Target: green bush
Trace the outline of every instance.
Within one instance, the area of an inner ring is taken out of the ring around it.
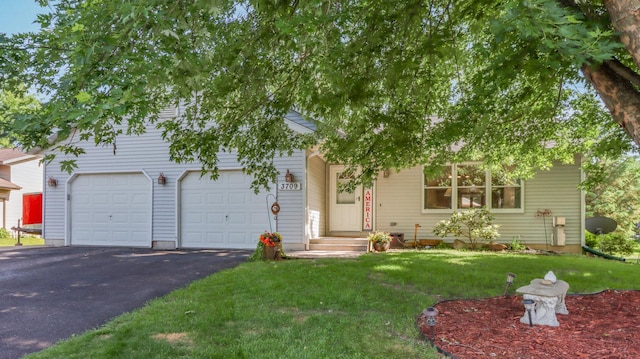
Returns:
[[[485,207],[480,209],[474,209],[458,212],[454,212],[451,216],[449,220],[441,220],[433,229],[433,233],[442,237],[452,234],[457,237],[464,237],[468,239],[473,249],[475,249],[480,241],[490,243],[497,239],[500,235],[498,231],[499,225],[490,223],[494,218]]]
[[[619,254],[628,255],[633,253],[637,242],[627,238],[627,236],[621,233],[617,232],[612,232],[612,233],[601,235],[598,241],[599,247],[602,252],[609,254]]]
[[[519,236],[515,236],[517,237],[513,237],[513,239],[509,244],[509,249],[517,251],[526,249],[526,246],[520,242]]]
[[[11,237],[11,233],[4,228],[0,228],[0,238],[9,238]]]
[[[585,232],[585,242],[586,246],[590,247],[595,249],[598,248],[599,244],[598,236],[590,232],[586,231]]]

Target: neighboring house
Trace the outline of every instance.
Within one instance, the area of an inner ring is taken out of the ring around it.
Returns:
[[[216,182],[201,176],[199,163],[177,164],[169,161],[168,146],[161,138],[159,130],[150,127],[145,135],[117,138],[118,151],[115,156],[111,148],[93,146],[89,141],[77,162],[79,167],[71,174],[61,171],[59,161],[66,159],[62,154],[45,167],[45,177],[57,180],[57,187],[45,187],[43,235],[48,245],[93,245],[168,248],[255,248],[260,232],[275,229],[283,235],[285,250],[308,250],[313,240],[322,237],[337,237],[337,241],[351,237],[365,237],[370,229],[405,233],[405,240],[412,240],[416,223],[421,225],[418,238],[435,238],[430,230],[439,220],[447,219],[453,211],[476,206],[488,206],[496,218],[494,223],[500,224],[501,242],[509,243],[515,238],[532,247],[579,252],[584,236],[584,195],[577,187],[582,175],[579,160],[570,165],[558,165],[547,171],[541,171],[531,180],[509,183],[485,173],[472,164],[450,165],[439,179],[425,179],[421,167],[381,174],[372,189],[358,187],[355,193],[338,193],[338,183],[349,180],[341,174],[344,167],[326,162],[320,153],[311,149],[276,159],[280,175],[270,192],[263,191],[257,195],[249,188],[252,179],[243,173],[233,154],[221,153],[219,159],[220,177]],[[292,110],[286,117],[287,124],[297,132],[313,131],[316,127]],[[554,240],[553,217],[564,217],[566,242]],[[276,217],[269,211],[276,199],[281,209]],[[285,182],[287,170],[293,177],[292,182]],[[458,176],[472,181],[450,181]],[[173,109],[162,115],[176,115]]]
[[[29,226],[38,227],[41,225],[42,213],[42,208],[36,206],[25,208],[28,203],[32,203],[29,198],[36,197],[41,199],[43,186],[43,169],[40,163],[40,158],[35,155],[27,154],[15,149],[10,149],[2,148],[0,151],[0,200],[2,204],[0,209],[1,215],[2,227],[11,233],[11,227],[17,227],[19,220],[21,226],[27,221]],[[30,218],[24,218],[23,214]]]

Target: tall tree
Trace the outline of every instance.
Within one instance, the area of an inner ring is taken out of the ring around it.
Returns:
[[[59,134],[58,152],[77,154],[73,139],[95,138],[96,143],[112,143],[126,117],[126,133],[139,134],[149,122],[162,128],[175,161],[201,160],[205,169],[216,168],[218,151],[235,149],[248,172],[258,174],[257,187],[275,180],[274,156],[319,142],[329,161],[346,163],[361,170],[359,180],[369,182],[380,170],[482,157],[490,167],[518,164],[518,175],[532,174],[534,168],[548,167],[553,160],[570,160],[572,153],[590,150],[623,152],[631,140],[640,145],[639,91],[640,37],[637,1],[522,0],[418,0],[396,1],[368,0],[170,0],[60,0],[51,3],[52,13],[38,17],[46,31],[17,35],[0,43],[7,55],[0,56],[1,76],[10,82],[24,81],[48,96],[42,113],[13,123],[23,131],[25,147],[49,147],[46,137],[54,130]],[[310,119],[319,120],[315,136],[300,136],[288,130],[281,117],[293,106]],[[157,114],[165,107],[182,104],[187,107],[177,119],[159,121]],[[605,115],[598,108],[596,93],[609,111]]]
[[[23,85],[13,92],[5,90],[5,91],[0,90],[0,148],[12,148],[19,144],[20,140],[20,135],[12,130],[12,123],[15,118],[39,112],[39,103],[33,95],[25,94]]]
[[[614,219],[618,225],[618,230],[627,235],[634,234],[637,225],[640,221],[640,207],[637,202],[640,197],[640,159],[633,156],[623,156],[622,158],[616,159],[605,158],[593,159],[587,162],[585,167],[586,179],[583,184],[586,194],[587,216],[604,216]]]

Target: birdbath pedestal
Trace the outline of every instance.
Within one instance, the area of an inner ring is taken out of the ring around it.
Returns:
[[[531,314],[531,324],[537,325],[560,326],[555,313],[567,315],[568,311],[565,304],[565,297],[570,285],[563,280],[558,280],[554,283],[544,284],[548,282],[541,279],[533,279],[529,285],[516,289],[517,293],[523,294],[523,299],[531,299],[535,302],[535,306]],[[529,317],[527,311],[519,321],[529,325]]]

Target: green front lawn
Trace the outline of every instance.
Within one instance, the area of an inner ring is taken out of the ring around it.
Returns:
[[[103,327],[75,337],[28,358],[378,358],[435,358],[435,350],[424,341],[415,325],[415,319],[423,309],[443,299],[491,297],[503,295],[507,272],[517,273],[511,293],[518,287],[528,284],[531,279],[542,277],[550,270],[571,286],[569,293],[589,293],[608,289],[637,289],[640,285],[640,265],[575,255],[559,256],[526,255],[446,250],[425,250],[363,255],[356,259],[291,260],[275,262],[247,262],[235,268],[215,274],[149,303],[142,309],[120,316]]]
[[[39,237],[34,236],[30,236],[20,236],[20,244],[27,246],[40,245],[44,245],[44,239]],[[0,237],[0,247],[15,246],[18,241],[17,238],[5,237]]]

